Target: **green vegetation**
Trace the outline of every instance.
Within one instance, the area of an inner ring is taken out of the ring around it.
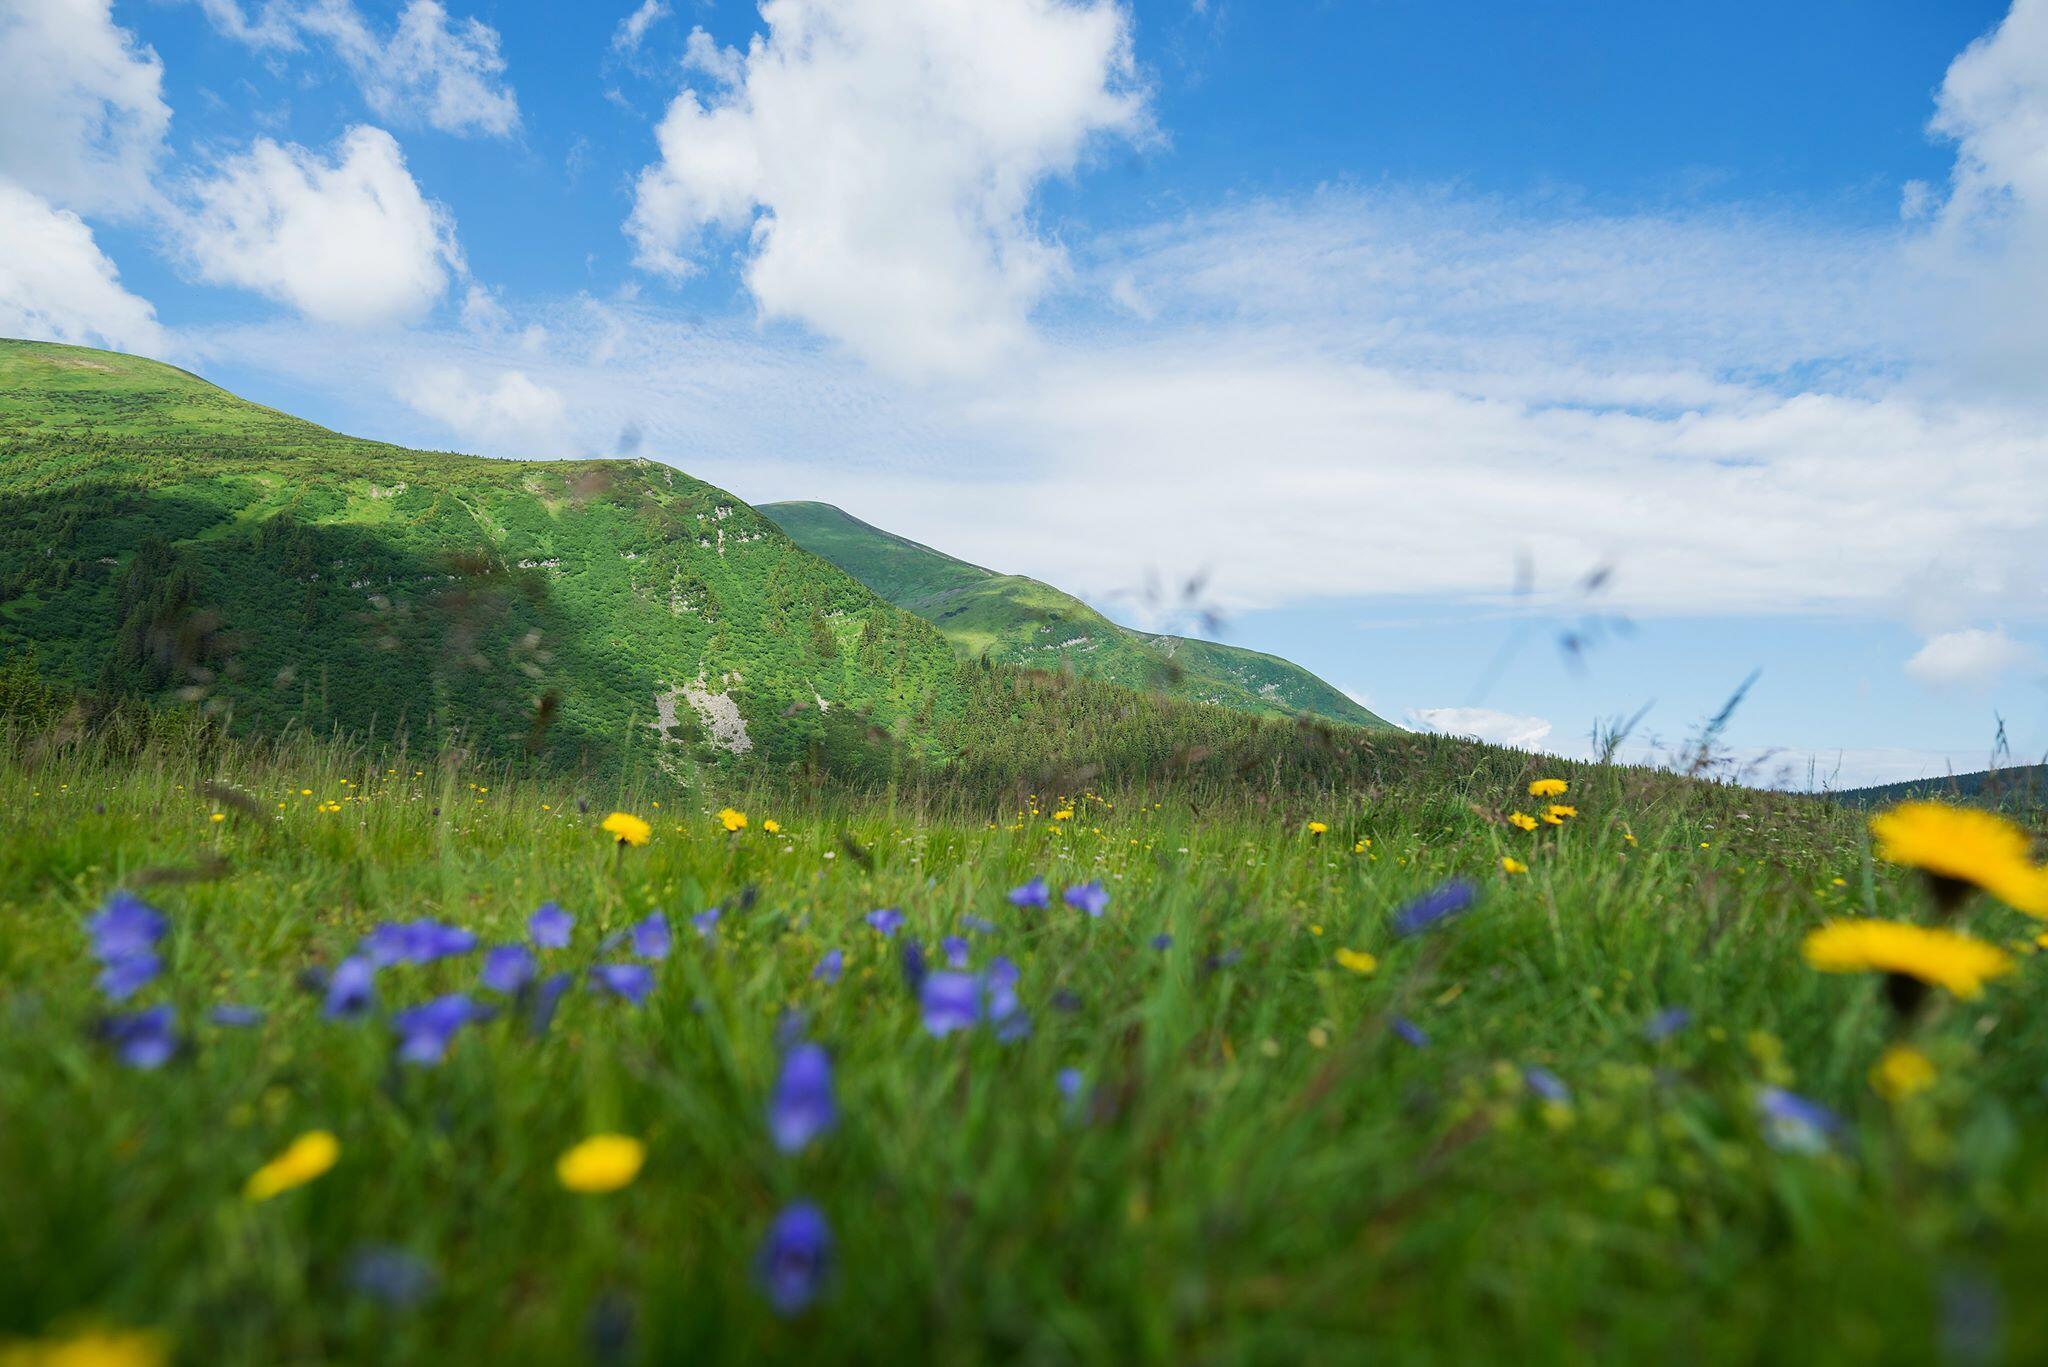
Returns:
[[[1870,807],[1883,806],[1914,798],[2005,808],[2032,809],[2048,806],[2048,764],[2021,765],[1847,790],[1836,795],[1839,801]]]
[[[785,501],[760,508],[802,547],[832,562],[890,602],[932,622],[964,656],[1043,670],[1057,670],[1266,716],[1318,720],[1383,729],[1387,723],[1308,671],[1271,655],[1198,639],[1145,633],[1115,624],[1081,601],[1037,580],[986,570],[868,524],[829,504]]]

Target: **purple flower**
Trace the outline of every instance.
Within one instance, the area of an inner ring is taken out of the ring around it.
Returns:
[[[927,972],[927,965],[922,943],[912,936],[904,942],[898,959],[906,990],[914,997],[920,994]]]
[[[1781,1150],[1810,1154],[1825,1151],[1830,1145],[1831,1137],[1842,1128],[1842,1121],[1825,1106],[1789,1091],[1767,1086],[1757,1091],[1755,1103],[1767,1142]]]
[[[892,937],[904,923],[904,917],[899,910],[892,908],[873,910],[864,918],[869,926],[885,937]]]
[[[110,895],[96,914],[86,920],[85,926],[92,943],[92,952],[103,964],[152,952],[156,944],[168,930],[168,922],[161,913],[126,891],[117,890]]]
[[[1546,1101],[1559,1104],[1567,1104],[1572,1100],[1569,1088],[1554,1072],[1539,1066],[1529,1066],[1522,1071],[1525,1084],[1532,1093]]]
[[[633,952],[643,958],[659,961],[668,957],[672,947],[672,933],[667,918],[657,909],[631,928]]]
[[[210,1014],[211,1021],[216,1025],[232,1028],[244,1028],[256,1026],[263,1021],[265,1013],[258,1008],[229,1004],[214,1007]]]
[[[1671,1007],[1660,1012],[1644,1025],[1643,1030],[1644,1037],[1651,1042],[1660,1042],[1682,1031],[1691,1023],[1692,1013],[1684,1007]]]
[[[1427,1049],[1430,1045],[1430,1038],[1419,1026],[1404,1017],[1394,1017],[1391,1022],[1391,1029],[1401,1039],[1416,1049]]]
[[[430,1296],[438,1285],[438,1277],[430,1263],[407,1250],[397,1247],[373,1246],[359,1249],[350,1260],[349,1282],[357,1292],[392,1309],[410,1308]]]
[[[1091,881],[1084,884],[1065,888],[1064,899],[1068,905],[1093,917],[1102,917],[1110,899],[1107,890],[1100,881]]]
[[[124,1001],[156,978],[161,969],[161,962],[155,953],[147,951],[138,951],[107,959],[96,983],[100,991],[108,1000],[115,1002]]]
[[[559,949],[568,947],[574,918],[554,901],[546,902],[534,912],[527,923],[528,932],[534,944],[541,948]]]
[[[774,1033],[776,1046],[779,1051],[787,1051],[802,1043],[804,1034],[808,1027],[808,1015],[805,1011],[794,1008],[787,1008],[778,1015]]]
[[[392,1028],[400,1034],[399,1057],[405,1062],[418,1065],[440,1064],[459,1029],[477,1017],[476,1008],[466,994],[456,993],[442,996],[394,1014],[391,1019]]]
[[[537,1040],[546,1035],[561,999],[573,984],[573,976],[567,972],[559,972],[540,982],[534,992],[530,1003],[528,1022],[530,1035]]]
[[[998,928],[996,923],[978,915],[967,914],[962,916],[962,924],[972,931],[979,934],[987,934],[994,933]]]
[[[844,962],[844,951],[836,947],[825,953],[815,967],[811,976],[815,980],[831,983],[838,982],[843,972]]]
[[[1071,1102],[1080,1096],[1085,1086],[1085,1077],[1078,1068],[1068,1067],[1060,1070],[1056,1076],[1056,1084],[1061,1095]]]
[[[103,1022],[102,1033],[123,1063],[140,1070],[152,1070],[161,1066],[175,1054],[178,1045],[175,1029],[175,1013],[170,1006],[160,1005],[136,1013],[109,1017]]]
[[[469,931],[429,920],[380,924],[363,941],[360,950],[379,968],[401,963],[425,964],[443,958],[471,953],[478,945],[477,937]]]
[[[1467,880],[1455,879],[1442,884],[1399,909],[1392,920],[1391,929],[1396,936],[1406,937],[1422,932],[1469,908],[1477,898],[1476,886]]]
[[[765,1296],[777,1313],[787,1316],[799,1313],[816,1298],[828,1267],[833,1243],[824,1215],[812,1204],[800,1201],[785,1208],[772,1222],[759,1253],[757,1270]]]
[[[376,967],[368,958],[358,955],[342,960],[334,969],[327,983],[324,1013],[330,1019],[354,1018],[368,1011],[373,999]]]
[[[776,1147],[784,1153],[797,1153],[807,1146],[813,1138],[831,1128],[836,1119],[831,1062],[826,1050],[816,1043],[799,1043],[786,1053],[769,1102],[769,1128]]]
[[[709,940],[713,939],[722,914],[722,907],[714,906],[692,916],[691,924],[702,939]]]
[[[1020,908],[1032,908],[1043,909],[1049,905],[1050,897],[1049,889],[1044,878],[1034,877],[1026,883],[1009,891],[1007,897],[1011,904]]]
[[[957,970],[966,969],[969,963],[970,948],[968,943],[963,937],[949,936],[942,940],[941,948],[950,967]]]
[[[1017,967],[1008,957],[999,956],[992,961],[983,978],[987,1001],[987,1014],[990,1020],[1001,1022],[1020,1011],[1016,990],[1021,975]]]
[[[596,965],[591,971],[591,978],[594,985],[637,1006],[643,1003],[654,987],[653,971],[641,964],[613,963]]]
[[[943,1037],[956,1031],[970,1028],[979,1020],[982,991],[982,984],[975,976],[956,972],[929,973],[922,986],[921,1001],[925,1028],[935,1037]]]
[[[1173,943],[1173,937],[1167,933],[1160,933],[1151,938],[1149,944],[1152,949],[1163,952],[1169,950]]]
[[[508,995],[516,994],[532,981],[537,971],[536,957],[525,945],[510,944],[492,948],[486,953],[480,975],[481,984],[490,990]]]

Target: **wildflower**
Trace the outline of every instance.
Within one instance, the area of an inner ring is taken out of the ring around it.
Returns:
[[[376,967],[367,957],[356,955],[345,959],[335,967],[327,983],[324,1013],[330,1019],[353,1018],[369,1010],[373,998]]]
[[[1072,819],[1075,814],[1073,808],[1069,807],[1055,811],[1052,816],[1052,819],[1057,822],[1064,822]]]
[[[834,983],[838,982],[843,972],[844,960],[844,952],[837,947],[825,952],[811,974],[813,980]]]
[[[1306,831],[1312,837],[1318,837],[1327,833],[1328,827],[1326,823],[1319,821],[1308,821],[1306,825]]]
[[[1946,908],[1955,906],[1971,887],[1979,888],[2020,911],[2037,916],[2048,916],[2048,871],[2031,863],[2026,833],[1994,813],[1931,802],[1908,802],[1881,814],[1870,822],[1880,859],[1918,869],[1932,881],[1938,899]]]
[[[573,984],[573,974],[561,972],[541,981],[533,993],[529,1005],[528,1026],[531,1037],[538,1039],[547,1033],[560,1000]]]
[[[118,1002],[124,1001],[156,978],[161,969],[161,960],[152,952],[138,952],[111,959],[106,962],[97,980],[98,989],[109,1001]]]
[[[0,1367],[164,1367],[171,1360],[162,1335],[151,1332],[88,1329],[63,1339],[0,1348]]]
[[[654,980],[652,971],[642,964],[610,963],[593,966],[590,973],[593,985],[636,1006],[642,1004],[652,991]]]
[[[1509,824],[1525,832],[1535,830],[1539,824],[1537,818],[1519,811],[1510,813],[1506,819]]]
[[[714,906],[691,916],[691,925],[702,939],[709,940],[715,938],[717,927],[722,915],[722,907]]]
[[[1945,989],[1961,999],[1979,998],[1985,982],[2013,971],[2014,958],[2001,948],[1957,933],[1900,923],[1866,919],[1831,920],[1805,938],[1803,953],[1810,966],[1825,972],[1881,971]]]
[[[536,972],[536,960],[531,951],[523,945],[513,944],[494,947],[485,956],[480,976],[481,985],[491,990],[507,995],[514,995],[530,983]]]
[[[108,1017],[102,1024],[102,1033],[121,1061],[131,1067],[146,1071],[160,1067],[176,1053],[178,1043],[175,1031],[175,1012],[169,1005],[160,1005],[135,1013]]]
[[[469,931],[430,920],[419,920],[411,922],[379,924],[364,939],[359,949],[377,968],[387,967],[399,963],[423,964],[472,952],[478,945],[477,937]]]
[[[1561,826],[1568,819],[1576,817],[1578,813],[1576,807],[1560,804],[1552,804],[1545,809],[1542,818],[1544,823],[1554,826]]]
[[[1048,885],[1043,877],[1034,877],[1024,884],[1009,891],[1006,898],[1016,907],[1043,909],[1049,905],[1050,897]]]
[[[1006,957],[1000,956],[993,960],[982,978],[988,1020],[996,1024],[996,1037],[1000,1043],[1010,1043],[1029,1036],[1031,1028],[1029,1016],[1020,1007],[1016,990],[1021,974],[1016,964]]]
[[[1170,949],[1173,943],[1173,935],[1166,933],[1161,933],[1152,937],[1148,943],[1152,949],[1163,952]]]
[[[1109,894],[1100,880],[1066,888],[1063,895],[1064,899],[1069,906],[1097,918],[1102,916],[1109,902]]]
[[[765,1296],[778,1314],[789,1316],[802,1312],[816,1298],[829,1265],[832,1243],[828,1225],[822,1213],[810,1203],[800,1201],[785,1208],[771,1224],[758,1255],[757,1272]]]
[[[1692,1013],[1684,1007],[1671,1007],[1661,1011],[1643,1026],[1643,1036],[1650,1042],[1660,1042],[1678,1033],[1691,1023]]]
[[[892,908],[885,908],[872,911],[865,916],[865,922],[874,930],[885,937],[893,937],[904,922],[904,917],[899,910]]]
[[[574,918],[555,902],[549,901],[538,908],[528,920],[528,932],[534,944],[541,948],[559,949],[568,947]]]
[[[409,1309],[431,1296],[438,1284],[438,1276],[430,1263],[406,1249],[389,1246],[373,1246],[358,1249],[349,1261],[349,1282],[357,1292],[392,1309]]]
[[[1918,1094],[1932,1087],[1936,1079],[1936,1070],[1931,1060],[1919,1049],[1907,1044],[1894,1044],[1887,1049],[1870,1072],[1871,1085],[1885,1100],[1897,1102]]]
[[[301,1134],[273,1159],[255,1171],[244,1185],[244,1197],[251,1202],[267,1201],[284,1192],[309,1183],[329,1171],[339,1159],[340,1145],[332,1132],[315,1130]]]
[[[228,1004],[222,1004],[212,1009],[209,1019],[216,1025],[232,1028],[252,1027],[261,1023],[265,1013],[258,1008]]]
[[[1558,778],[1541,778],[1530,782],[1527,787],[1528,796],[1550,798],[1564,795],[1568,790],[1568,781]]]
[[[1571,1100],[1571,1093],[1568,1087],[1554,1072],[1539,1066],[1530,1066],[1523,1069],[1523,1080],[1528,1090],[1546,1102],[1567,1106]]]
[[[556,1172],[561,1185],[571,1191],[589,1194],[609,1193],[623,1188],[634,1180],[644,1163],[645,1147],[640,1140],[617,1134],[598,1134],[584,1140],[564,1152],[557,1161]]]
[[[668,921],[660,911],[656,910],[631,928],[631,936],[634,953],[643,958],[660,961],[668,957],[672,947],[672,934]]]
[[[921,941],[913,937],[905,940],[900,953],[899,964],[905,986],[910,995],[915,998],[920,994],[927,975],[927,964]]]
[[[106,899],[99,911],[85,922],[86,929],[92,943],[92,954],[104,964],[135,955],[152,953],[157,943],[168,930],[168,921],[160,912],[125,891],[117,890]]]
[[[614,811],[603,820],[601,829],[614,837],[619,846],[645,846],[651,838],[652,828],[648,822],[629,813]]]
[[[799,1043],[787,1052],[769,1102],[769,1128],[776,1147],[784,1153],[799,1153],[816,1136],[830,1129],[837,1120],[830,1057],[822,1046],[814,1043]]]
[[[982,983],[972,975],[955,972],[940,972],[927,975],[922,984],[920,998],[925,1029],[935,1037],[943,1037],[956,1031],[971,1028],[980,1018]]]
[[[1378,959],[1370,953],[1341,946],[1335,953],[1335,961],[1341,967],[1354,974],[1362,976],[1369,975],[1375,972],[1378,966]]]
[[[1830,1145],[1831,1137],[1841,1129],[1842,1121],[1827,1108],[1795,1093],[1776,1087],[1766,1087],[1758,1089],[1755,1102],[1766,1140],[1775,1148],[1791,1152],[1814,1154],[1825,1151]]]
[[[1527,864],[1511,856],[1503,856],[1500,861],[1500,865],[1504,873],[1510,875],[1525,874],[1529,871]]]
[[[941,948],[947,959],[949,966],[954,969],[967,969],[969,961],[970,946],[964,938],[956,936],[947,936],[942,941]]]
[[[988,919],[972,914],[964,914],[961,919],[964,926],[968,929],[979,934],[991,934],[997,930],[996,924]]]
[[[1419,1027],[1405,1017],[1394,1017],[1389,1026],[1397,1036],[1416,1049],[1427,1049],[1430,1044],[1429,1036]]]
[[[717,814],[717,818],[725,831],[729,833],[736,833],[746,828],[749,820],[744,813],[732,808],[728,807],[720,810]]]
[[[443,1060],[454,1037],[462,1026],[478,1018],[478,1011],[467,994],[455,993],[445,995],[396,1013],[391,1018],[391,1027],[401,1035],[398,1055],[405,1062],[417,1065],[435,1065]]]
[[[1056,1085],[1061,1095],[1071,1102],[1079,1097],[1085,1085],[1085,1077],[1078,1068],[1069,1067],[1059,1070],[1056,1076]]]
[[[781,824],[772,818],[762,821],[762,830],[768,834],[779,834],[782,830]]]
[[[1392,930],[1398,936],[1406,937],[1426,930],[1466,910],[1476,901],[1477,889],[1473,884],[1460,879],[1445,882],[1399,909],[1392,920]]]
[[[1355,854],[1360,854],[1364,853],[1371,842],[1362,838],[1355,841],[1351,851]]]

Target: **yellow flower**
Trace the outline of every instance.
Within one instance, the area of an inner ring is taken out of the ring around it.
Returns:
[[[1375,956],[1367,952],[1359,951],[1346,947],[1339,947],[1334,956],[1338,965],[1352,973],[1363,976],[1371,974],[1377,970],[1378,962]]]
[[[1933,1063],[1924,1053],[1911,1045],[1895,1044],[1888,1048],[1870,1072],[1871,1086],[1886,1100],[1896,1102],[1925,1091],[1934,1085],[1936,1073]]]
[[[1554,797],[1564,795],[1568,790],[1568,784],[1566,780],[1555,778],[1542,778],[1530,782],[1527,788],[1528,795],[1535,797]]]
[[[561,1155],[556,1166],[558,1179],[566,1189],[584,1193],[604,1193],[619,1190],[632,1182],[644,1164],[645,1148],[641,1141],[617,1134],[599,1134],[586,1139]]]
[[[1327,832],[1328,828],[1326,823],[1319,821],[1309,821],[1306,825],[1306,830],[1310,836],[1321,836]]]
[[[1054,812],[1052,819],[1055,821],[1065,821],[1070,819],[1074,816],[1074,812],[1072,808],[1063,808]]]
[[[1908,802],[1881,814],[1870,822],[1880,859],[1918,869],[1939,883],[1958,884],[1979,888],[2018,910],[2040,917],[2048,917],[2048,871],[2030,861],[2027,835],[2021,829],[1993,813],[1932,802]]]
[[[725,830],[730,833],[735,833],[746,828],[749,820],[744,813],[732,808],[728,807],[718,811],[717,818]]]
[[[1533,831],[1539,823],[1536,818],[1520,811],[1509,813],[1507,820],[1509,824],[1523,831]]]
[[[1370,843],[1368,840],[1360,839],[1353,844],[1352,851],[1355,854],[1364,853]]]
[[[771,818],[762,820],[762,830],[769,834],[777,834],[781,832],[782,826],[777,820]]]
[[[152,1332],[88,1330],[65,1339],[0,1347],[0,1367],[161,1367],[170,1360],[163,1337]]]
[[[316,1179],[331,1169],[339,1158],[340,1146],[333,1133],[316,1129],[300,1135],[277,1156],[253,1173],[245,1184],[244,1195],[249,1201],[264,1201]]]
[[[1874,919],[1841,919],[1828,922],[1808,935],[1803,946],[1804,959],[1817,970],[1829,972],[1875,971],[1900,974],[1945,989],[1961,999],[1979,998],[1985,982],[2013,971],[2013,956],[1998,947],[1954,932]]]
[[[651,837],[652,828],[645,820],[625,812],[614,811],[603,820],[601,829],[614,836],[620,845],[645,846]]]
[[[225,817],[223,813],[217,812],[210,813],[209,821],[213,823],[220,823],[225,821]]]
[[[1510,856],[1503,856],[1500,862],[1501,867],[1504,872],[1511,875],[1518,874],[1524,874],[1528,872],[1528,866],[1523,862]]]

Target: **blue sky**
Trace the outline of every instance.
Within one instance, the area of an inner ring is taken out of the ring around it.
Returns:
[[[412,444],[539,458],[632,452],[672,462],[756,500],[815,496],[979,562],[1044,577],[1146,625],[1171,618],[1134,589],[1204,571],[1231,640],[1295,657],[1393,719],[1575,753],[1593,719],[1635,713],[1668,753],[1753,670],[1762,671],[1728,737],[1757,776],[1852,782],[1982,766],[1999,717],[2022,757],[2048,750],[2048,416],[2037,382],[2048,346],[2048,0],[1865,0],[1677,5],[1176,0],[798,0],[555,5],[414,0],[14,0],[0,16],[0,261],[0,331],[142,350],[334,427]],[[1599,639],[1574,662],[1555,643],[1592,615]]]

